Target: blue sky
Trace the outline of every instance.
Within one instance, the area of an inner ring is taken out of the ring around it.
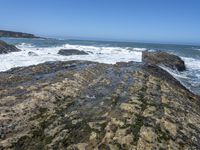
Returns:
[[[0,11],[0,29],[28,32],[43,36],[86,39],[104,40],[131,41],[169,43],[200,44],[200,0],[1,0]]]

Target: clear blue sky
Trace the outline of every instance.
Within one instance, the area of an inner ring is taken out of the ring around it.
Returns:
[[[174,43],[195,43],[200,44],[200,0],[1,0],[0,11],[0,29],[3,29],[28,32],[43,36],[74,38],[90,39],[109,40],[134,41],[149,42]]]

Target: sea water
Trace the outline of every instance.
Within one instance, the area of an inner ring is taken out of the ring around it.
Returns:
[[[130,42],[109,42],[97,41],[75,40],[51,39],[40,39],[4,38],[0,38],[8,43],[13,44],[21,50],[20,52],[14,52],[7,54],[1,54],[0,57],[1,64],[0,67],[0,71],[6,71],[12,68],[26,66],[35,65],[49,61],[57,61],[80,60],[86,60],[99,62],[104,63],[113,64],[117,62],[126,62],[130,61],[141,62],[142,56],[142,51],[146,50],[153,51],[159,50],[164,51],[180,56],[185,62],[187,69],[186,71],[180,72],[164,67],[163,69],[167,70],[171,74],[181,82],[189,89],[195,93],[200,95],[200,46],[185,45],[163,44],[138,43]],[[90,54],[88,55],[79,55],[63,56],[58,54],[59,49],[76,49],[84,51]],[[29,55],[29,52],[33,52],[35,55]]]

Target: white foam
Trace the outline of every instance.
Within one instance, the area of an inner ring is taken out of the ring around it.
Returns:
[[[187,68],[190,69],[196,70],[200,70],[200,60],[198,59],[190,58],[186,57],[182,57],[182,59],[183,59],[185,63]]]
[[[35,47],[31,44],[27,43],[21,43],[17,45],[16,46],[20,48],[24,48],[24,47],[28,48]]]
[[[180,57],[184,60],[187,70],[182,72],[181,72],[174,70],[171,69],[161,65],[160,67],[169,72],[169,73],[175,77],[185,79],[192,80],[191,77],[195,77],[199,79],[200,79],[200,73],[199,75],[200,71],[199,73],[200,69],[200,60],[199,60],[192,58],[184,57]]]
[[[13,52],[8,54],[4,54],[0,55],[1,64],[0,67],[0,71],[5,71],[15,67],[19,67],[26,66],[35,65],[49,61],[58,61],[79,60],[83,60],[94,61],[103,63],[114,64],[114,63],[123,61],[124,62],[132,61],[141,62],[142,55],[141,51],[146,50],[145,48],[141,49],[142,48],[132,48],[132,50],[131,51],[129,47],[124,48],[118,47],[98,47],[92,46],[74,45],[66,44],[62,46],[56,47],[47,47],[43,48],[35,47],[34,46],[30,44],[23,43],[16,46],[22,51],[18,52]],[[89,52],[89,55],[79,55],[63,56],[58,54],[59,49],[75,49],[82,50],[86,52]],[[37,54],[39,56],[30,56],[29,57],[28,52],[33,52]]]
[[[134,51],[144,51],[148,49],[145,48],[133,48]]]
[[[199,88],[200,86],[200,60],[192,58],[184,57],[181,58],[185,61],[185,62],[187,70],[182,72],[181,72],[174,70],[171,69],[164,66],[161,66],[161,68],[162,68],[168,72],[178,80],[186,87],[192,91],[197,94],[200,94]]]

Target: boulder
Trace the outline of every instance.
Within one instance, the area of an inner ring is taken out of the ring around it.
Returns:
[[[34,52],[30,52],[32,51],[28,52],[28,55],[31,56],[37,56],[39,55]]]
[[[88,53],[86,53],[86,52],[75,49],[63,49],[59,50],[58,54],[66,56],[75,55],[88,55]]]
[[[5,42],[0,40],[0,54],[8,54],[6,53],[21,51],[13,45],[8,44]]]
[[[152,52],[144,51],[142,54],[142,62],[149,63],[147,64],[159,65],[163,65],[172,69],[175,69],[179,71],[183,71],[186,70],[185,64],[183,60],[179,57],[175,55],[167,53],[167,52],[158,51],[156,52]]]

